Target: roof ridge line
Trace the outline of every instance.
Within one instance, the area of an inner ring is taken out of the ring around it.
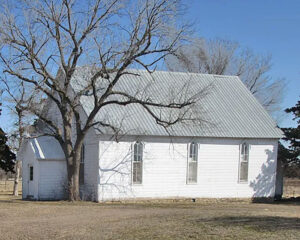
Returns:
[[[173,74],[183,74],[200,75],[205,75],[217,77],[229,78],[232,77],[239,77],[236,75],[225,75],[215,74],[205,73],[189,72],[177,71],[159,70],[155,70],[154,72],[168,73]],[[148,72],[146,69],[130,68],[129,68],[126,70]],[[85,65],[83,66],[78,66],[75,68],[90,68],[94,66]]]

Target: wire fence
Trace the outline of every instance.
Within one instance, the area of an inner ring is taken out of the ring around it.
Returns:
[[[12,178],[7,178],[9,179],[0,180],[0,194],[12,194],[13,192],[14,183],[14,179]],[[19,193],[23,192],[22,191],[22,179],[19,180],[18,189]]]

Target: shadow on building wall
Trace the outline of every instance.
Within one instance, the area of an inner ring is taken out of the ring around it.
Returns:
[[[256,177],[256,179],[250,182],[250,187],[252,187],[254,191],[253,198],[253,202],[258,201],[264,199],[270,198],[272,201],[275,193],[276,171],[276,161],[273,156],[275,156],[274,151],[266,150],[265,151],[267,155],[267,161],[261,166],[261,170],[260,174]]]
[[[100,174],[99,178],[100,194],[99,198],[102,199],[106,198],[118,200],[127,196],[132,196],[131,179],[131,147],[124,156],[119,156],[108,164],[102,164],[101,159],[99,165],[99,174]]]

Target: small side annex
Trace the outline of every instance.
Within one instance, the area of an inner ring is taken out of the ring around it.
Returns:
[[[51,138],[47,137],[40,137],[38,138],[26,139],[19,152],[19,156],[22,156],[22,196],[24,200],[25,198],[32,199],[46,199],[57,200],[65,198],[65,185],[67,177],[66,172],[66,165],[64,155],[58,142]]]

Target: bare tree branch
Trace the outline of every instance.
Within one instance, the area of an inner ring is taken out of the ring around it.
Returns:
[[[105,106],[115,104],[122,106],[130,104],[139,104],[154,118],[157,123],[165,127],[182,121],[195,120],[189,112],[198,97],[188,96],[178,98],[169,102],[155,102],[148,98],[143,98],[116,90],[116,86],[126,76],[137,76],[127,69],[136,64],[152,73],[158,64],[169,54],[173,54],[180,44],[187,25],[177,23],[176,18],[181,12],[182,4],[180,0],[139,0],[135,1],[115,0],[94,0],[90,1],[68,0],[18,0],[2,5],[0,12],[0,39],[1,44],[0,61],[5,77],[11,81],[21,81],[32,86],[34,90],[48,97],[47,108],[40,110],[40,104],[34,101],[27,105],[28,110],[38,116],[37,128],[45,129],[43,133],[55,137],[59,142],[65,154],[68,174],[69,200],[79,200],[79,184],[78,179],[81,149],[85,137],[90,128],[97,125],[111,129],[116,134],[120,132],[119,127],[102,121],[95,120]],[[75,89],[71,82],[76,80],[76,70],[83,65],[89,65],[91,70],[84,78],[83,83]],[[93,96],[93,105],[90,112],[83,116],[81,102],[85,96]],[[167,120],[153,108],[180,110],[177,117],[171,116]],[[51,113],[52,109],[56,109],[59,115],[54,117]]]
[[[244,83],[248,88],[260,102],[270,113],[274,114],[281,109],[280,105],[282,101],[285,83],[284,79],[272,79],[269,74],[271,67],[271,57],[256,55],[248,49],[244,49],[234,42],[220,39],[210,40],[201,39],[191,40],[191,44],[183,46],[177,50],[175,54],[166,57],[166,64],[170,70],[204,73],[222,75],[234,75],[239,76]]]

